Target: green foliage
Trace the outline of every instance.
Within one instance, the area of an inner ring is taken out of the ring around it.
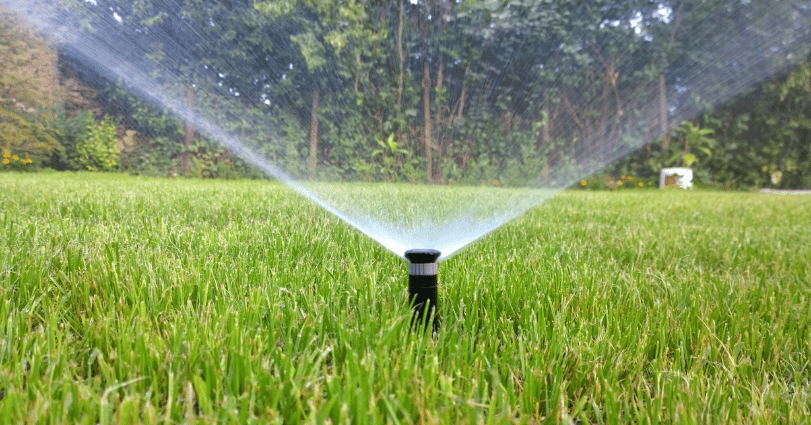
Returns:
[[[301,50],[301,53],[305,59],[307,69],[311,72],[317,71],[320,68],[324,67],[327,63],[327,61],[324,57],[325,52],[324,45],[316,39],[315,34],[304,32],[290,37],[291,41]]]
[[[131,173],[140,174],[151,176],[167,176],[177,172],[179,165],[178,155],[181,150],[181,145],[174,139],[163,136],[151,137],[139,136],[137,142],[133,148],[121,153],[120,161],[122,169]]]
[[[27,170],[29,166],[33,161],[30,156],[26,151],[23,158],[6,150],[2,151],[2,152],[2,161],[3,166],[7,166],[12,169],[19,170]]]
[[[85,111],[71,118],[66,113],[61,113],[55,125],[57,136],[64,149],[51,157],[48,164],[53,167],[60,170],[105,171],[112,171],[118,168],[120,153],[118,147],[118,138],[113,118],[108,116],[97,124],[91,112]]]
[[[685,121],[673,131],[682,139],[684,146],[684,150],[680,153],[672,156],[668,162],[672,165],[676,165],[674,162],[678,159],[682,160],[680,166],[690,167],[699,160],[697,155],[690,150],[696,150],[709,158],[712,154],[712,149],[715,144],[715,140],[710,137],[714,132],[712,129],[700,128],[687,121]]]
[[[645,189],[658,188],[658,183],[654,180],[650,178],[641,178],[623,174],[619,176],[615,176],[602,174],[596,174],[583,179],[576,184],[574,188],[590,190],[610,190],[614,191],[618,190],[641,189]]]
[[[10,154],[4,159],[0,169],[7,166],[19,169],[23,168],[27,169],[36,167],[41,161],[55,152],[60,152],[62,148],[47,120],[48,115],[44,114],[40,115],[23,113],[18,111],[4,102],[0,102],[0,152]],[[5,161],[13,156],[24,157],[18,161],[13,160]]]
[[[110,85],[104,94],[104,98],[110,103],[115,105],[119,115],[119,119],[123,120],[126,127],[135,130],[139,133],[150,138],[163,137],[169,139],[176,139],[175,143],[180,146],[180,139],[184,133],[183,122],[171,113],[167,108],[151,104],[140,99],[127,90],[126,86],[120,83]]]
[[[37,115],[54,107],[60,99],[57,72],[55,65],[55,51],[37,32],[33,25],[13,10],[13,6],[5,2],[0,8],[0,107],[8,113],[13,109],[33,115]]]
[[[189,173],[189,177],[233,179],[250,177],[251,178],[260,178],[261,174],[244,161],[227,152],[222,146],[214,142],[204,139],[197,139],[194,145],[188,150],[192,155],[193,166]]]
[[[811,186],[811,146],[808,142],[811,138],[811,84],[808,77],[811,61],[806,61],[784,75],[735,100],[728,105],[703,116],[704,127],[714,129],[718,142],[713,148],[713,155],[707,163],[711,182],[723,187],[743,187],[807,188]]]
[[[165,109],[153,106],[139,99],[126,90],[122,84],[117,84],[108,88],[104,96],[116,105],[123,125],[127,128],[136,131],[135,143],[121,152],[120,161],[121,169],[134,173],[155,176],[164,176],[177,174],[180,167],[179,156],[183,149],[181,141],[184,134],[182,121],[176,118]]]
[[[379,147],[372,152],[372,157],[377,159],[379,170],[385,181],[399,181],[402,179],[401,174],[403,168],[413,166],[413,160],[409,158],[411,153],[408,150],[402,149],[394,139],[394,135],[392,132],[385,141],[378,136],[374,137]]]
[[[90,111],[85,111],[71,118],[62,112],[55,126],[59,141],[64,146],[64,150],[53,156],[49,161],[49,165],[62,170],[105,171],[111,171],[117,169],[120,155],[115,125],[112,117],[106,116],[98,125]]]
[[[119,161],[119,150],[117,145],[118,141],[116,131],[116,127],[111,117],[107,116],[98,124],[93,123],[87,128],[83,138],[77,141],[75,148],[75,156],[71,162],[71,166],[75,169],[91,171],[111,171],[117,168]]]
[[[62,148],[54,135],[51,126],[53,119],[52,111],[59,98],[59,88],[57,83],[54,50],[37,35],[32,25],[5,4],[0,6],[0,153],[4,154],[0,169],[30,170],[37,168],[43,160]]]
[[[767,144],[761,151],[763,155],[770,163],[760,166],[764,173],[768,173],[772,187],[811,187],[811,125],[811,58],[796,68],[784,78],[764,87],[764,94],[768,95],[772,105],[759,104],[761,108],[770,108],[762,111],[763,120],[771,125]]]
[[[693,167],[695,179],[706,186],[728,189],[747,189],[753,187],[768,187],[801,189],[811,187],[811,127],[811,70],[811,61],[806,61],[784,75],[704,115],[694,123],[686,122],[676,129],[668,149],[660,139],[637,151],[610,167],[606,171],[654,179],[663,166],[686,165]]]
[[[75,166],[78,162],[78,153],[76,148],[88,136],[89,130],[96,125],[92,112],[84,111],[74,116],[70,116],[63,111],[60,111],[54,124],[57,139],[64,149],[54,153],[47,163],[50,166],[59,170],[79,170]]]
[[[808,174],[809,91],[807,63],[773,81],[770,85],[699,118],[695,114],[790,63],[784,58],[805,56],[807,44],[794,42],[805,21],[797,12],[783,13],[786,0],[771,4],[758,0],[727,7],[720,1],[687,1],[672,5],[636,0],[605,2],[556,1],[376,2],[308,0],[226,2],[210,0],[162,1],[100,0],[96,2],[71,2],[72,12],[81,11],[83,36],[134,40],[132,65],[148,73],[147,77],[182,116],[186,108],[225,130],[226,138],[238,141],[294,179],[311,176],[321,180],[424,181],[426,133],[432,131],[434,181],[475,185],[499,180],[503,186],[567,185],[655,137],[661,129],[658,114],[659,77],[663,78],[666,124],[686,123],[671,132],[672,144],[655,143],[604,172],[613,175],[653,176],[663,165],[693,166],[697,179],[722,187],[774,186],[801,187],[811,184]],[[183,147],[185,123],[167,109],[139,101],[119,86],[103,92],[102,103],[113,108],[126,129],[138,131],[137,144],[121,153],[118,167],[138,174],[172,175],[182,172],[187,154],[193,155],[191,176],[216,176],[249,171],[227,149]],[[62,168],[110,168],[82,163],[75,139],[58,166]],[[317,145],[317,170],[307,167],[310,134]],[[778,54],[769,57],[746,46],[779,45],[784,46]],[[109,27],[109,9],[121,16],[118,26]],[[789,17],[793,24],[775,27],[769,21]],[[320,103],[311,111],[314,88],[320,88]],[[196,101],[186,101],[185,89],[193,86]],[[397,147],[380,146],[390,134]]]

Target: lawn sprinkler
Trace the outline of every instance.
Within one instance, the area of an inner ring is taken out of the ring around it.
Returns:
[[[412,327],[415,328],[421,325],[427,330],[429,323],[432,323],[432,331],[437,332],[439,325],[439,318],[437,312],[438,290],[438,271],[437,260],[441,255],[440,251],[432,249],[412,249],[405,252],[405,256],[408,260],[409,288],[409,302],[413,309],[412,322]]]

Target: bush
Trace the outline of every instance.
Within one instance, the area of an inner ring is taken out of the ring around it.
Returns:
[[[583,189],[594,190],[617,190],[654,188],[658,186],[654,180],[649,178],[641,178],[628,175],[620,175],[618,178],[610,175],[592,175],[591,177],[581,180],[575,187]]]
[[[3,156],[1,168],[28,169],[36,166],[43,158],[61,150],[62,146],[54,136],[52,129],[47,124],[42,122],[44,117],[33,116],[16,110],[5,103],[0,102],[0,152]]]
[[[115,125],[110,117],[106,116],[98,125],[93,124],[88,127],[86,136],[77,143],[76,148],[76,156],[72,164],[75,169],[80,169],[92,171],[112,171],[117,168],[120,154],[117,144],[117,137]]]
[[[75,170],[72,165],[77,156],[76,147],[83,138],[87,137],[88,129],[95,124],[92,113],[88,111],[84,111],[77,115],[72,117],[62,110],[58,115],[55,127],[57,139],[63,147],[63,149],[55,153],[46,164],[58,170]]]
[[[4,150],[2,154],[2,164],[7,165],[12,168],[16,170],[26,170],[33,161],[28,153],[29,152],[25,152],[23,157],[13,154],[9,150]]]
[[[131,173],[153,176],[168,176],[176,173],[180,166],[178,156],[182,149],[182,145],[175,140],[168,137],[156,137],[150,138],[139,134],[136,137],[136,141],[132,149],[121,153],[120,162],[121,168]]]
[[[111,117],[107,116],[97,125],[91,112],[85,111],[73,117],[69,117],[64,113],[60,115],[56,125],[58,138],[64,148],[64,150],[52,158],[49,165],[57,169],[67,170],[108,171],[117,170],[120,155],[115,125]]]

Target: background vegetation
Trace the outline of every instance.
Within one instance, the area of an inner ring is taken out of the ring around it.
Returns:
[[[442,330],[434,337],[409,332],[405,262],[282,185],[264,181],[167,180],[99,173],[71,174],[5,174],[0,194],[0,409],[0,423],[106,424],[117,423],[458,423],[804,423],[811,414],[811,235],[807,230],[811,212],[804,197],[742,193],[689,191],[566,192],[520,217],[440,265]]]
[[[386,2],[295,0],[274,1],[154,0],[139,1],[105,0],[78,3],[63,10],[43,0],[32,0],[30,8],[42,7],[66,22],[76,19],[77,36],[132,39],[140,48],[128,53],[133,65],[147,70],[190,109],[205,110],[267,158],[294,175],[337,180],[392,180],[478,183],[496,178],[506,184],[521,185],[525,175],[541,176],[564,167],[567,161],[587,161],[604,140],[620,140],[618,120],[633,117],[633,137],[652,142],[605,172],[650,179],[664,166],[691,164],[702,183],[725,188],[771,187],[810,188],[811,64],[807,55],[811,12],[801,5],[779,13],[792,2],[777,3],[677,0],[592,2],[390,1]],[[259,176],[249,165],[156,105],[138,100],[70,46],[49,47],[5,8],[0,33],[0,132],[4,153],[34,159],[30,165],[10,162],[2,168],[113,169],[146,174],[215,177]],[[724,105],[714,107],[713,97],[745,82],[767,80]],[[707,87],[687,87],[685,81],[698,68],[715,77]],[[761,52],[781,38],[795,40],[773,57]],[[116,136],[97,127],[107,116],[117,127]],[[728,41],[741,44],[729,56],[718,54]],[[767,69],[786,69],[778,75],[759,75]],[[688,142],[690,131],[703,134],[695,143]],[[640,141],[615,146],[619,153]]]

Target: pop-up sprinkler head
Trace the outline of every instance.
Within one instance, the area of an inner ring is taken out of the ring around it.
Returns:
[[[408,267],[409,279],[409,301],[413,309],[412,322],[412,327],[416,327],[422,324],[426,330],[429,323],[432,323],[432,331],[437,332],[439,325],[439,318],[436,312],[438,299],[437,291],[438,285],[438,272],[437,261],[441,254],[439,250],[429,249],[412,249],[405,252],[405,256],[409,261]]]

